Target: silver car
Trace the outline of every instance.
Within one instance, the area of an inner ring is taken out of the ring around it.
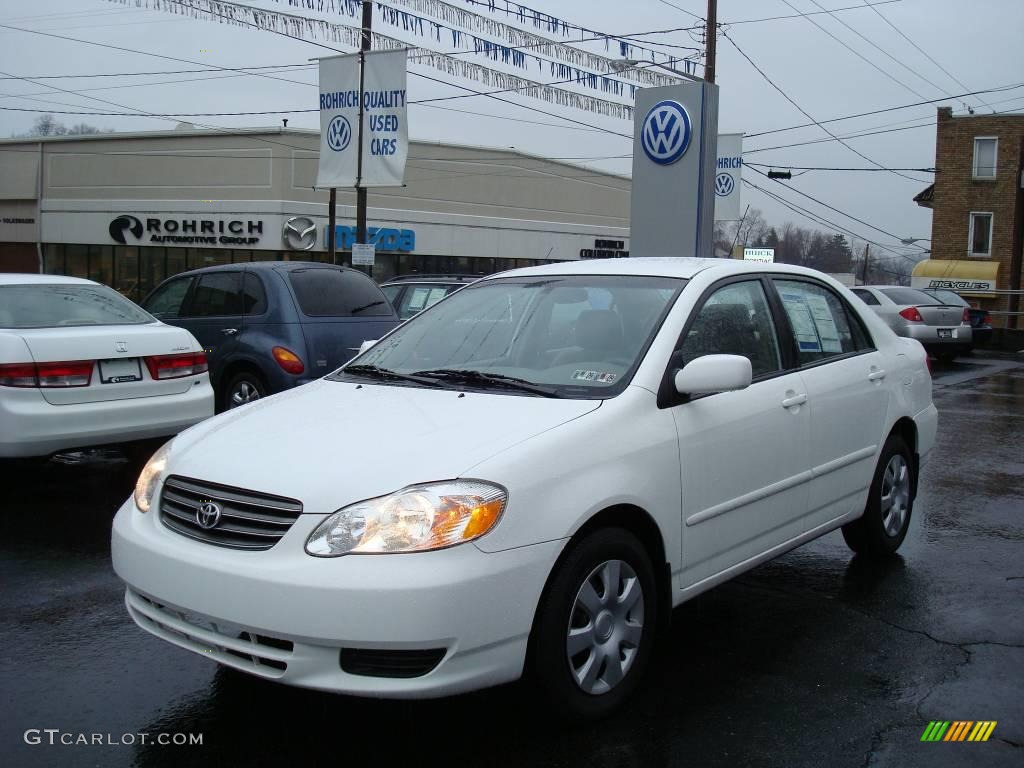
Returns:
[[[969,350],[973,343],[969,308],[943,304],[935,297],[917,289],[894,286],[860,286],[851,290],[874,310],[898,335],[918,340],[930,354],[941,360],[948,361]]]

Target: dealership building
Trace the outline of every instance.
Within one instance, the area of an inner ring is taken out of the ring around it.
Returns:
[[[314,189],[318,159],[318,131],[282,128],[208,132],[184,124],[174,131],[0,140],[0,272],[41,272],[86,277],[112,286],[138,300],[165,277],[191,268],[257,260],[327,260],[327,189]],[[405,187],[369,190],[368,229],[377,251],[371,275],[379,281],[411,272],[481,274],[559,260],[628,255],[630,178],[506,150],[414,142],[410,143]],[[355,223],[355,190],[338,188],[337,233],[338,263],[349,263]]]

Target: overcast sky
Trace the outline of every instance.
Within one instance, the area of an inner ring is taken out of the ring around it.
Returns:
[[[315,69],[273,73],[293,82],[227,73],[46,79],[36,84],[8,78],[78,74],[161,72],[210,66],[229,67],[298,64],[330,50],[268,33],[179,16],[159,10],[107,0],[0,0],[0,23],[195,62],[191,64],[0,28],[0,107],[59,111],[233,112],[313,108],[316,104]],[[871,8],[726,26],[726,33],[774,83],[814,119],[821,120],[943,97],[973,91],[1024,82],[1024,1],[1015,0],[898,0],[877,6],[887,19],[950,73],[946,75]],[[410,110],[411,138],[492,147],[515,147],[545,157],[606,157],[631,153],[631,140],[606,132],[571,128],[557,118],[476,96],[441,105],[489,116],[414,105]],[[746,169],[745,176],[858,233],[891,245],[896,241],[799,196],[796,189],[899,236],[928,237],[931,213],[911,201],[931,180],[929,173],[906,172],[912,181],[889,172],[811,171],[789,182],[790,191]],[[720,131],[751,134],[810,122],[763,78],[727,39],[719,37],[717,81],[721,89]],[[934,166],[934,104],[827,125],[837,135],[932,122],[926,126],[848,140],[859,152],[886,168],[926,168]],[[697,20],[659,0],[532,0],[524,4],[598,31],[624,34],[688,26]],[[810,127],[745,140],[745,161],[791,166],[872,167],[870,162],[835,141],[754,153],[753,149],[829,138],[820,127]],[[819,10],[861,5],[864,0],[721,0],[718,13],[722,23]],[[160,130],[174,127],[178,119],[72,115],[56,115],[67,124],[81,121],[116,130]],[[968,103],[978,112],[1024,109],[1023,88],[969,98],[946,98],[959,115]],[[632,134],[629,123],[515,96],[514,101],[620,133]],[[755,190],[745,188],[744,201],[762,209],[771,223],[812,224]],[[279,115],[262,117],[227,116],[190,118],[197,124],[230,127],[280,124]],[[409,79],[409,100],[466,93],[413,75]],[[0,137],[28,130],[38,113],[0,110]],[[247,5],[317,17],[317,12],[288,6],[288,0],[245,0]],[[674,45],[695,45],[689,33],[683,31],[645,38]],[[290,126],[317,128],[316,112],[288,115]],[[375,15],[375,30],[419,44],[425,41],[383,24]],[[703,17],[707,5],[699,0],[671,0],[673,4]],[[629,159],[595,161],[602,168],[628,174]],[[454,78],[424,66],[411,70],[449,81]],[[451,50],[451,35],[427,44],[444,51]],[[551,77],[509,68],[510,72],[544,81]],[[349,18],[323,14],[325,20],[349,23]],[[854,50],[850,51],[812,23],[810,19]],[[118,108],[77,94],[84,94],[120,104]],[[460,81],[476,90],[490,90],[478,82]],[[591,43],[591,51],[604,53],[604,45]]]

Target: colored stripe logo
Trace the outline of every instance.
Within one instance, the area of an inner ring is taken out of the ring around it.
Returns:
[[[955,742],[972,741],[979,742],[988,740],[995,728],[997,721],[930,721],[921,737],[921,741],[935,742],[940,741]]]

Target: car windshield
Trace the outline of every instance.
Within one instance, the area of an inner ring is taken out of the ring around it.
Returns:
[[[25,284],[0,286],[0,328],[13,328],[20,329],[94,325],[133,325],[156,322],[155,318],[109,287],[89,284]]]
[[[952,306],[961,306],[968,307],[971,305],[956,293],[948,290],[937,289],[924,291],[923,292],[935,297],[944,304]]]
[[[382,382],[411,386],[448,386],[557,397],[600,398],[614,396],[624,388],[685,280],[643,276],[555,276],[489,279],[466,287],[423,312],[329,378],[348,380],[370,376]]]

